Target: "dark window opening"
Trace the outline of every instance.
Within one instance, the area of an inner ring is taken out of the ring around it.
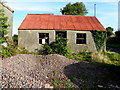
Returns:
[[[76,44],[86,44],[86,34],[84,33],[77,33],[76,42]]]
[[[67,32],[65,31],[56,31],[56,35],[58,35],[58,37],[62,37],[67,38]]]
[[[39,44],[43,44],[48,43],[49,45],[49,33],[39,33]]]

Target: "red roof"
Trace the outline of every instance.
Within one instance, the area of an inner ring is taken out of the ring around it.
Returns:
[[[51,29],[58,30],[97,30],[101,31],[104,30],[105,32],[105,28],[102,25],[98,20],[96,17],[90,16],[81,16],[65,15],[60,15],[44,14],[28,14],[25,19],[24,19],[22,23],[18,29],[21,30],[25,30],[29,29],[27,30],[38,29],[36,30],[40,29],[38,30],[42,29],[53,30]]]

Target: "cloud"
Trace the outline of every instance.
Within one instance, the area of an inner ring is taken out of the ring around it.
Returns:
[[[33,2],[34,3],[29,2],[27,3],[21,2],[19,3],[16,2],[12,3],[7,3],[7,5],[11,7],[14,11],[18,10],[19,11],[55,11],[58,9],[56,8],[60,6],[59,5],[59,3],[51,3],[37,2],[39,3]],[[53,6],[53,4],[54,4],[54,5]],[[57,5],[58,5],[58,6],[57,6]]]

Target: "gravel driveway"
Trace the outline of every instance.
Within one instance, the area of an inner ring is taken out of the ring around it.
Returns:
[[[71,60],[66,58],[63,56],[58,55],[54,54],[55,55],[50,54],[52,55],[43,56],[39,56],[24,54],[19,54],[21,55],[12,56],[12,57],[1,60],[0,61],[2,61],[2,77],[0,81],[2,81],[2,88],[30,88],[30,87],[34,88],[38,88],[45,87],[46,84],[51,84],[51,82],[47,82],[49,78],[48,78],[50,73],[54,73],[52,72],[58,69],[60,70],[64,70],[64,67],[68,65],[73,63],[77,63],[78,61]],[[65,77],[65,76],[66,75],[62,76]]]
[[[63,80],[70,79],[73,84],[72,88],[73,87],[96,87],[115,88],[120,89],[120,85],[119,81],[120,79],[118,71],[114,72],[116,69],[114,70],[112,71],[108,69],[88,63],[89,62],[80,62],[75,60],[69,59],[63,56],[55,54],[48,55],[44,56],[40,56],[25,54],[21,54],[14,56],[1,60],[0,58],[0,62],[2,63],[1,69],[0,67],[1,72],[1,76],[0,80],[2,84],[0,87],[5,88],[53,88],[53,79],[57,78],[58,79]],[[62,83],[59,83],[61,88],[63,88],[66,86]],[[118,70],[118,67],[117,69]]]

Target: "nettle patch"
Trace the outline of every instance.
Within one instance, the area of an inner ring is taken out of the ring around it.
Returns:
[[[103,48],[103,50],[106,45],[107,35],[106,31],[100,31],[94,30],[96,31],[91,31],[93,37],[96,45],[96,48],[98,52]]]

